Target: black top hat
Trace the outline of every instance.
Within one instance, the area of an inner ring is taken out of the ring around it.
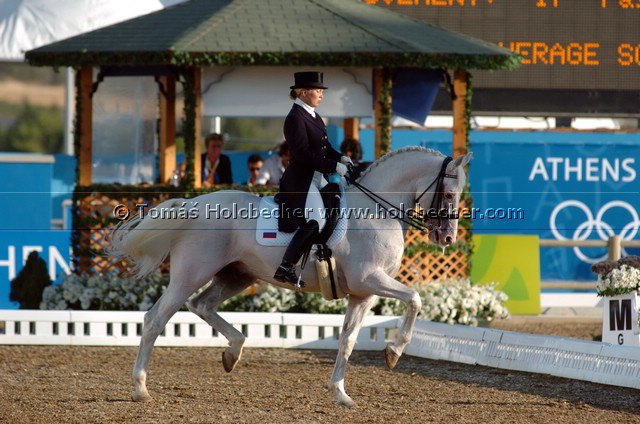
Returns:
[[[328,87],[324,86],[323,81],[323,72],[295,72],[294,77],[295,85],[291,86],[290,89],[307,88],[316,88],[327,89]]]

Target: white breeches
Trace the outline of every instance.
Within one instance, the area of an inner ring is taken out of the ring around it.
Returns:
[[[318,172],[314,172],[314,176],[309,187],[305,205],[305,218],[308,223],[311,220],[316,220],[321,231],[324,227],[326,222],[323,202],[319,190],[327,184],[327,183],[322,174]]]

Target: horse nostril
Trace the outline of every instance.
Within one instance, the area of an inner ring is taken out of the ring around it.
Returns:
[[[445,240],[446,245],[448,245],[452,244],[453,240],[452,236],[447,236],[446,235]]]

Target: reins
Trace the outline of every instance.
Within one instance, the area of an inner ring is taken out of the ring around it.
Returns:
[[[415,213],[407,214],[404,209],[401,209],[382,197],[356,181],[354,178],[349,177],[347,181],[353,185],[366,195],[377,204],[383,208],[388,213],[393,212],[397,214],[396,218],[409,225],[413,226],[422,231],[428,230],[429,226],[424,223],[425,219],[416,217]],[[442,201],[443,194],[444,178],[449,178],[458,179],[455,175],[446,174],[446,167],[453,159],[450,157],[446,157],[443,162],[440,170],[437,176],[429,185],[415,200],[416,204],[435,183],[436,185],[434,196],[427,214],[432,214],[435,209]],[[454,213],[453,215],[447,213],[446,218],[437,213],[438,220],[445,219],[457,219],[458,215]]]

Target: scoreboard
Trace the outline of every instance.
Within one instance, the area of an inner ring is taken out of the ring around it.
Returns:
[[[474,96],[480,96],[473,110],[554,113],[558,115],[583,114],[640,116],[640,0],[364,0],[368,4],[390,9],[428,23],[498,44],[523,56],[522,66],[514,71],[473,71]]]

